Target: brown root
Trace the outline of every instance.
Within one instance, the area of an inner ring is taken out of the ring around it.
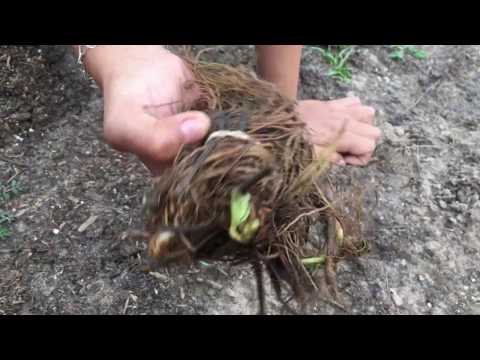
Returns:
[[[155,179],[151,190],[146,198],[146,231],[149,235],[149,255],[164,261],[176,261],[208,259],[228,261],[236,264],[251,263],[257,278],[261,313],[265,310],[262,267],[266,268],[277,296],[281,301],[282,284],[288,284],[296,299],[301,302],[308,294],[320,289],[314,275],[323,267],[325,280],[334,298],[339,298],[335,275],[337,261],[346,256],[359,254],[359,247],[355,232],[347,226],[348,218],[335,207],[332,194],[326,195],[328,184],[326,177],[329,167],[329,152],[321,158],[316,157],[312,146],[306,140],[304,124],[296,112],[296,103],[282,95],[273,85],[258,79],[247,69],[187,59],[197,81],[187,86],[185,91],[196,87],[201,95],[195,103],[184,106],[183,110],[203,111],[212,117],[213,127],[205,142],[194,148],[183,148],[172,165],[160,178]],[[234,190],[251,196],[248,217],[244,220],[256,225],[243,243],[232,238],[230,209]],[[309,239],[312,228],[319,222],[325,223],[327,229],[323,243],[313,245]]]

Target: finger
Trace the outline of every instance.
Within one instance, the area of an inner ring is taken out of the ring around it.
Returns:
[[[367,137],[358,135],[349,131],[348,131],[340,137],[336,144],[337,148],[337,152],[344,154],[357,155],[355,156],[368,154],[373,152],[375,148],[376,144],[374,139]]]
[[[365,106],[361,106],[353,105],[355,106],[350,106],[350,116],[352,116],[357,121],[372,125],[375,123],[375,119],[376,111],[373,107]]]
[[[350,165],[359,166],[366,166],[369,162],[371,160],[371,156],[370,155],[356,156],[348,155],[344,157],[345,162]]]
[[[356,166],[364,166],[366,165],[363,160],[356,156],[345,156],[345,160],[346,164]]]
[[[336,164],[340,166],[344,166],[346,164],[344,160],[342,155],[336,152],[330,155],[329,160],[332,163]],[[326,152],[328,151],[326,147],[322,146],[315,146],[315,153],[318,159],[319,158],[325,157]]]
[[[381,133],[380,129],[376,127],[369,124],[358,121],[351,121],[348,125],[348,130],[360,136],[362,136],[370,138],[375,140],[376,141],[381,137]]]
[[[372,107],[368,106],[363,106],[365,115],[359,118],[359,122],[360,121],[374,125],[375,123],[376,109]]]
[[[332,104],[339,106],[344,106],[348,107],[351,106],[356,106],[361,105],[361,101],[358,97],[352,96],[353,97],[350,96],[343,98],[330,101],[332,102]]]
[[[331,162],[339,166],[345,166],[347,164],[343,156],[337,153],[332,158]]]

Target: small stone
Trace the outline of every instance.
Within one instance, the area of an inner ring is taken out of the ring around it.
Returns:
[[[447,208],[447,203],[446,205],[445,201],[441,200],[439,202],[439,207],[444,210]]]
[[[53,231],[52,231],[54,235],[58,235],[60,232],[60,230],[58,229],[53,229]]]
[[[407,266],[407,261],[404,259],[401,260],[401,265],[403,266]]]
[[[457,199],[462,203],[468,203],[469,199],[468,200],[468,196],[464,190],[459,190],[457,193]]]
[[[471,281],[472,283],[476,283],[477,279],[476,281],[476,278],[472,278]]]
[[[394,132],[397,136],[402,137],[403,137],[405,133],[404,129],[400,127],[396,127],[394,130]]]
[[[428,303],[426,304],[429,309],[430,307],[430,310],[433,306],[430,302],[426,302]]]
[[[16,227],[16,231],[19,233],[25,233],[23,232],[27,231],[28,227],[27,226],[24,222],[21,221],[17,223],[15,227]]]

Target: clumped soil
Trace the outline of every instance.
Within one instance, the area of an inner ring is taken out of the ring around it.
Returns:
[[[255,280],[248,266],[232,267],[225,264],[203,263],[190,266],[171,266],[146,275],[137,268],[146,252],[146,243],[126,239],[126,230],[142,227],[141,200],[150,182],[148,171],[133,157],[112,151],[102,140],[102,101],[97,88],[81,74],[69,52],[59,46],[0,46],[0,180],[4,183],[13,177],[24,189],[22,195],[6,204],[3,209],[17,215],[11,227],[13,235],[0,242],[0,314],[249,314],[257,311]],[[317,52],[306,49],[303,60],[301,97],[323,100],[337,98],[353,92],[378,110],[378,122],[384,133],[374,161],[366,168],[333,169],[336,182],[346,193],[361,184],[365,200],[365,235],[371,247],[370,253],[354,261],[342,263],[338,270],[338,286],[345,302],[341,308],[326,301],[313,301],[303,312],[314,314],[480,314],[479,232],[480,208],[479,134],[480,45],[428,45],[420,47],[432,53],[428,59],[392,62],[387,46],[361,46],[352,60],[353,83],[345,86],[326,76],[327,68]],[[207,53],[204,57],[216,62],[254,66],[253,48],[246,46],[227,46]],[[267,304],[271,313],[282,313],[282,307],[270,296]]]

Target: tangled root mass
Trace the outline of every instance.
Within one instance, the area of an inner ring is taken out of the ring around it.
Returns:
[[[300,301],[323,286],[334,298],[338,298],[335,279],[335,271],[338,260],[346,256],[359,254],[364,244],[356,239],[355,221],[335,208],[329,184],[327,155],[318,158],[305,136],[306,128],[296,111],[296,103],[284,96],[271,84],[257,79],[248,69],[188,59],[196,81],[186,86],[185,91],[198,90],[201,97],[181,110],[203,111],[211,116],[213,124],[209,136],[202,144],[183,148],[170,168],[160,177],[155,179],[145,203],[149,256],[160,263],[205,260],[229,261],[235,264],[251,263],[256,276],[260,305],[260,312],[264,312],[263,268],[267,273],[277,296],[281,299],[284,286]],[[232,224],[232,202],[238,201],[248,208],[239,224]],[[319,244],[309,240],[313,226],[319,223],[326,224],[323,239]],[[240,235],[232,237],[232,231]]]

